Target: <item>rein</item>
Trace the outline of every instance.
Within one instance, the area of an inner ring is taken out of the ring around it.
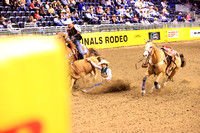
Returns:
[[[136,70],[137,68],[137,64],[142,61],[143,61],[144,58],[140,59],[135,65]]]

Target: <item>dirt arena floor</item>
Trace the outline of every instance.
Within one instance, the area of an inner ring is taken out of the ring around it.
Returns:
[[[146,69],[140,67],[141,63],[138,64],[138,69],[136,70],[135,65],[138,60],[141,59],[144,51],[144,46],[135,46],[96,50],[110,62],[110,68],[112,69],[113,81],[109,86],[99,86],[86,93],[81,92],[79,88],[83,88],[81,79],[78,82],[78,89],[73,90],[74,96],[72,96],[72,121],[73,133],[151,133],[149,132],[158,133],[200,133],[200,65],[200,40],[193,41],[175,42],[159,44],[159,46],[163,45],[167,45],[171,46],[180,53],[183,53],[186,59],[186,65],[184,68],[180,68],[176,75],[173,77],[174,82],[169,82],[166,87],[156,90],[151,94],[148,92],[153,85],[155,78],[154,76],[148,77],[146,85],[146,96],[141,96],[141,91],[142,81]],[[87,87],[91,86],[100,81],[100,73],[96,82],[92,82],[92,80],[88,80]],[[161,82],[162,84],[166,78],[165,76]],[[88,76],[87,78],[92,79]]]

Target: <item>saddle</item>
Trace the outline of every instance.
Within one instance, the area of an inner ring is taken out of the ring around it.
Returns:
[[[168,55],[172,57],[176,55],[176,51],[170,46],[163,46],[161,49]]]
[[[170,46],[165,46],[161,47],[161,48],[165,54],[166,56],[167,64],[166,71],[166,75],[169,76],[171,71],[174,69],[174,65],[176,65],[175,61],[177,56],[178,56],[178,53]]]

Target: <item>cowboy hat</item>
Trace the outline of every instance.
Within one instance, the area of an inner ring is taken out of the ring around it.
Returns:
[[[72,23],[71,19],[67,19],[66,24],[72,24]]]
[[[53,16],[55,17],[60,17],[57,15],[57,14]]]
[[[103,59],[104,60],[100,60],[102,61],[98,63],[99,65],[103,64],[107,64],[108,66],[109,62]]]
[[[63,10],[62,9],[61,13],[65,13],[67,11]]]

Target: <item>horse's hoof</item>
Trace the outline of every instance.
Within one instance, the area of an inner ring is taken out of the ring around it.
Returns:
[[[141,91],[141,95],[144,96],[145,94],[145,90],[143,91]]]
[[[160,85],[156,85],[156,89],[160,89],[162,87]]]
[[[86,93],[88,91],[86,90],[81,89],[82,92]]]

